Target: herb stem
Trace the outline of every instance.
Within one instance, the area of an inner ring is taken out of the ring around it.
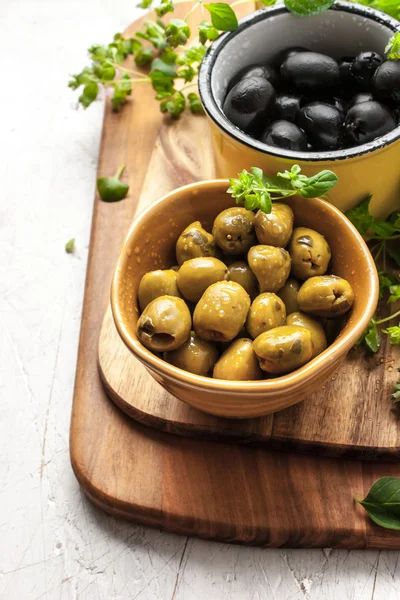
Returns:
[[[382,252],[383,248],[384,247],[382,243],[380,243],[373,247],[376,248],[378,245],[379,247],[379,248],[375,256],[374,257],[375,262],[377,261]]]
[[[122,164],[118,169],[114,177],[115,179],[119,179],[124,170],[126,166],[126,165]]]
[[[243,4],[248,3],[253,0],[238,0],[234,2],[230,5],[232,9],[233,8],[239,5]]]
[[[195,82],[193,82],[186,85],[181,88],[180,91],[182,92],[189,88],[193,87],[198,85],[197,81]]]
[[[140,77],[148,79],[148,77],[142,73],[138,71],[127,68],[118,63],[113,62],[111,63],[114,68],[122,70],[126,72],[131,73]]]
[[[376,321],[375,325],[379,325],[391,320],[399,316],[400,316],[400,310],[395,313],[383,319]]]
[[[188,19],[191,14],[199,7],[200,3],[201,2],[196,2],[192,8],[190,10],[184,19],[184,20],[186,23]]]

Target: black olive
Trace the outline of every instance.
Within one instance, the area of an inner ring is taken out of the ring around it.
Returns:
[[[354,58],[355,57],[342,57],[344,58],[340,59],[338,64],[339,68],[340,77],[343,84],[346,85],[352,83],[353,80],[350,72],[350,68],[353,62]]]
[[[331,57],[321,54],[313,52],[301,52],[288,57],[281,67],[281,74],[283,79],[291,86],[298,89],[309,89],[314,90],[318,88],[331,88],[339,85],[340,82],[339,69],[337,62]]]
[[[376,70],[372,82],[373,87],[379,97],[383,99],[389,99],[393,101],[397,104],[400,104],[400,60],[391,60],[385,62]]]
[[[344,116],[346,112],[347,106],[347,101],[339,97],[334,97],[329,101],[327,103],[333,106]]]
[[[277,96],[275,102],[275,116],[278,120],[282,120],[294,122],[299,111],[302,105],[302,99],[301,97],[289,94],[281,94]]]
[[[296,121],[299,127],[305,131],[308,140],[316,150],[335,150],[340,146],[341,138],[341,126],[343,119],[339,110],[333,106],[322,102],[313,102],[303,107],[300,112]]]
[[[351,75],[360,84],[368,87],[378,67],[383,63],[383,59],[377,52],[361,52],[354,60],[350,68]]]
[[[349,103],[349,108],[357,104],[374,100],[373,94],[370,92],[365,91],[367,92],[360,92],[352,97]]]
[[[298,151],[305,151],[307,148],[307,141],[306,136],[302,130],[294,124],[288,121],[283,120],[279,120],[268,126],[261,136],[261,141],[266,144],[289,150]]]
[[[397,108],[392,111],[392,113],[394,118],[397,126],[399,126],[400,124],[400,108]]]
[[[354,105],[349,111],[346,117],[344,125],[345,132],[349,141],[354,145],[359,145],[367,143],[393,130],[396,126],[395,120],[390,112],[386,107],[379,103],[374,101],[370,101]]]
[[[244,131],[248,130],[254,120],[263,113],[268,111],[268,109],[273,103],[275,99],[275,91],[272,85],[267,81],[260,77],[249,77],[236,84],[230,91],[226,97],[223,106],[223,111],[228,119],[236,126]]]
[[[274,59],[273,61],[279,68],[285,60],[291,56],[298,54],[299,53],[306,52],[310,51],[307,48],[299,46],[293,46],[281,51]]]
[[[265,79],[271,83],[274,87],[277,83],[278,78],[276,70],[272,66],[268,65],[255,64],[245,67],[238,72],[231,80],[228,87],[229,92],[235,85],[241,81],[250,77],[261,77]]]

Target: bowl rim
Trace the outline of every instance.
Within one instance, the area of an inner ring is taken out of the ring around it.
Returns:
[[[368,154],[382,149],[392,144],[400,139],[400,125],[388,133],[366,144],[341,150],[318,152],[299,152],[288,150],[284,151],[274,146],[270,146],[255,139],[243,132],[227,119],[218,104],[212,91],[211,82],[212,71],[215,63],[221,51],[235,36],[259,22],[278,15],[291,13],[286,6],[277,6],[264,8],[250,14],[239,21],[239,26],[236,30],[222,34],[208,49],[200,66],[198,81],[199,92],[203,107],[209,118],[228,136],[252,149],[268,155],[272,155],[279,158],[288,159],[312,163],[324,161],[339,161],[362,157]],[[373,8],[337,0],[328,10],[345,12],[367,18],[391,29],[393,33],[400,32],[400,22],[393,18]]]
[[[140,230],[150,215],[165,202],[170,200],[177,196],[203,188],[221,191],[226,190],[229,185],[229,179],[212,179],[186,185],[169,192],[141,212],[134,218],[121,250],[111,285],[111,303],[113,318],[119,334],[124,343],[141,362],[153,370],[160,372],[170,380],[177,380],[187,386],[195,388],[201,388],[218,393],[224,393],[229,392],[242,394],[246,392],[271,393],[294,390],[321,369],[326,361],[331,362],[348,352],[365,330],[376,309],[379,291],[378,275],[375,263],[362,236],[340,210],[321,198],[311,200],[323,203],[331,213],[335,221],[339,221],[341,227],[346,228],[360,245],[360,251],[365,262],[367,276],[370,282],[370,293],[366,300],[362,318],[344,335],[339,336],[326,350],[302,367],[291,373],[270,380],[252,381],[234,381],[208,378],[190,373],[176,367],[156,356],[131,335],[123,320],[118,291],[123,278],[123,265],[128,256],[127,249],[135,232]]]

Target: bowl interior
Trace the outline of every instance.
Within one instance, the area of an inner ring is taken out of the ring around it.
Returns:
[[[230,80],[242,68],[254,63],[268,62],[281,51],[291,46],[303,46],[311,50],[328,54],[337,59],[347,56],[353,56],[364,50],[376,51],[383,54],[389,38],[393,35],[393,29],[373,19],[372,12],[368,16],[336,8],[310,18],[298,17],[284,9],[262,10],[252,20],[244,21],[246,25],[229,36],[229,41],[219,47],[211,77],[211,90],[219,107],[221,107]]]
[[[179,235],[187,225],[198,219],[207,230],[211,231],[213,221],[219,212],[233,205],[233,200],[226,192],[228,180],[219,180],[194,184],[178,189],[157,202],[146,210],[134,221],[120,256],[113,283],[112,294],[113,313],[119,332],[126,343],[139,359],[170,376],[176,376],[183,372],[159,359],[141,345],[137,336],[136,327],[139,314],[137,291],[141,278],[146,272],[156,269],[168,268],[176,264],[175,244]],[[375,311],[377,300],[377,275],[373,261],[362,238],[340,211],[325,201],[317,199],[307,200],[297,196],[289,199],[288,203],[294,211],[296,225],[313,228],[325,236],[332,249],[331,271],[347,279],[354,289],[355,301],[346,323],[339,337],[330,348],[311,362],[316,363],[324,360],[324,355],[336,346],[339,353],[347,352],[361,334]],[[264,386],[272,382],[220,382],[225,385]],[[194,383],[219,381],[184,373],[188,380],[193,379]],[[294,373],[271,380],[277,383],[289,378],[293,379]],[[295,372],[299,373],[309,365]]]

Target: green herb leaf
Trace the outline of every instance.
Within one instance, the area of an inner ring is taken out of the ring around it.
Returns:
[[[199,33],[199,37],[201,44],[206,44],[207,40],[212,41],[216,40],[219,37],[220,33],[210,22],[206,21],[202,21],[198,27]]]
[[[212,25],[219,31],[232,31],[237,29],[238,25],[238,21],[236,15],[233,10],[229,5],[225,3],[218,2],[211,4],[205,4],[204,6],[209,12],[211,16]]]
[[[151,73],[157,72],[156,71],[161,73],[172,79],[177,77],[177,74],[173,66],[169,65],[157,57],[152,63],[151,69]]]
[[[367,198],[358,205],[345,213],[346,216],[352,223],[361,234],[366,234],[371,228],[374,221],[374,217],[369,213],[369,207],[372,196],[368,196]]]
[[[149,21],[145,21],[144,26],[144,31],[136,33],[136,37],[149,41],[154,47],[158,49],[162,49],[167,46],[166,37],[166,33],[165,29],[160,22]]]
[[[363,500],[357,500],[365,509],[368,513],[371,519],[378,525],[385,528],[395,530],[400,530],[400,478],[390,477],[383,477],[374,483],[365,499]]]
[[[389,288],[390,294],[391,294],[388,300],[388,303],[394,303],[400,301],[400,284],[396,283],[395,285],[391,285]],[[394,277],[391,278],[396,281]]]
[[[393,326],[383,330],[383,334],[384,333],[390,336],[389,337],[391,345],[400,345],[400,324],[397,326]]]
[[[393,402],[400,402],[400,382],[398,383],[396,383],[394,387],[395,388],[395,392],[392,395]]]
[[[400,267],[400,247],[395,248],[393,247],[387,246],[386,250],[388,255],[392,258],[397,265],[398,266]]]
[[[172,1],[170,0],[161,0],[161,2],[159,6],[155,8],[156,12],[159,17],[161,17],[167,14],[168,13],[173,13],[174,11],[174,5]]]
[[[389,41],[385,49],[385,53],[387,54],[387,58],[391,60],[393,60],[400,59],[400,32],[396,32],[393,36]]]
[[[387,291],[390,290],[391,286],[395,286],[397,282],[396,278],[392,275],[383,271],[379,271],[378,273],[379,281],[379,285],[380,289],[379,294],[379,298],[382,299]],[[390,298],[388,302],[391,302]],[[393,302],[396,300],[391,301]],[[400,290],[400,285],[399,288]]]
[[[189,107],[192,113],[196,114],[200,114],[204,112],[202,104],[199,97],[196,93],[189,93],[188,95]]]
[[[150,63],[153,59],[154,57],[154,53],[152,49],[150,48],[146,48],[148,49],[141,49],[136,52],[135,57],[135,62],[137,66],[141,67],[145,66]]]
[[[126,102],[127,98],[132,92],[132,85],[128,74],[124,74],[120,79],[112,83],[114,90],[113,96],[111,100],[113,110],[116,111]]]
[[[380,346],[380,341],[379,332],[377,327],[375,317],[370,322],[367,328],[364,333],[355,345],[359,345],[364,341],[366,345],[371,352],[376,353]]]
[[[70,254],[74,253],[75,247],[75,238],[71,238],[65,245],[65,249],[66,253]]]
[[[316,15],[330,8],[333,4],[335,0],[285,0],[285,6],[292,12],[296,15],[301,16],[311,16]]]
[[[95,100],[98,94],[99,87],[97,82],[93,81],[89,81],[84,87],[83,92],[79,98],[79,102],[86,108]]]
[[[184,95],[179,91],[175,91],[173,95],[164,100],[160,104],[160,108],[161,112],[165,113],[169,113],[173,118],[177,118],[181,115],[184,110],[186,106],[186,99]]]
[[[185,45],[191,34],[190,29],[186,22],[180,19],[171,19],[165,30],[166,36],[166,41],[168,45],[174,48],[180,45]]]
[[[122,173],[125,168],[125,165],[121,165],[118,169],[114,177],[101,177],[97,179],[97,188],[100,196],[103,201],[108,202],[116,202],[121,200],[126,197],[129,189],[129,185],[120,181],[120,177]]]
[[[262,5],[265,6],[271,6],[275,5],[277,0],[260,0]]]
[[[313,198],[324,195],[329,191],[336,185],[338,181],[338,177],[332,172],[328,170],[324,170],[314,176],[309,178],[303,182],[303,186],[299,190],[300,195],[306,198]]]
[[[137,4],[137,7],[145,9],[149,8],[152,4],[153,0],[141,0],[141,2]]]

